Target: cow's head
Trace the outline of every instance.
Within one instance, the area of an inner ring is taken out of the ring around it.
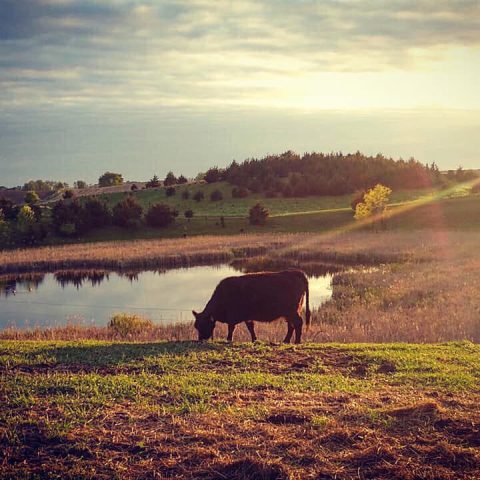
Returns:
[[[198,332],[198,337],[199,341],[207,340],[212,338],[215,325],[215,321],[212,316],[203,312],[199,313],[192,311],[195,318],[194,326]]]

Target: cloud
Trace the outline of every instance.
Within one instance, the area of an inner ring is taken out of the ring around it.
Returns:
[[[445,60],[452,48],[477,49],[480,43],[480,4],[475,0],[411,0],[332,0],[316,1],[273,0],[260,2],[253,0],[181,0],[177,1],[131,0],[3,0],[0,5],[0,105],[13,108],[29,105],[70,105],[86,103],[112,105],[205,105],[210,103],[255,104],[275,103],[279,99],[303,88],[302,79],[327,72],[361,72],[414,71]]]

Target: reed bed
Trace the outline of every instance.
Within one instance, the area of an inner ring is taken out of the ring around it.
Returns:
[[[352,233],[335,236],[317,235],[264,235],[229,238],[208,237],[192,240],[178,255],[178,241],[154,241],[122,243],[107,248],[113,249],[106,257],[118,249],[118,258],[126,265],[130,259],[137,263],[148,245],[154,259],[181,258],[190,261],[208,257],[208,253],[230,258],[262,252],[261,265],[277,265],[286,259],[294,266],[308,265],[316,258],[336,258],[346,263],[363,259],[364,264],[378,263],[372,268],[358,268],[337,273],[334,278],[332,299],[314,313],[311,328],[303,334],[303,341],[310,342],[437,342],[459,340],[480,341],[480,279],[478,275],[480,268],[480,233],[437,232],[389,233]],[[87,339],[143,341],[179,341],[196,339],[196,334],[191,322],[173,325],[155,325],[148,330],[124,337],[106,327],[84,327],[76,325],[46,329],[20,330],[11,329],[0,332],[0,339],[33,339],[74,340]],[[259,340],[281,342],[287,329],[282,320],[268,324],[256,324]],[[59,247],[63,253],[54,253],[63,259],[76,258],[81,250],[92,246],[80,246]],[[235,332],[235,341],[249,341],[250,337],[244,325],[240,325]],[[226,338],[225,327],[219,323],[215,332],[215,338]],[[106,245],[96,244],[92,250],[92,257],[97,259]],[[17,266],[22,263],[28,251],[16,253]],[[44,249],[30,251],[32,256],[45,254]]]
[[[294,234],[241,234],[233,236],[205,236],[177,239],[164,239],[86,243],[0,251],[0,273],[44,271],[103,268],[112,270],[131,269],[173,268],[230,261],[234,259],[263,255],[309,261],[315,260],[329,262],[352,264],[376,264],[386,262],[428,259],[444,255],[444,243],[449,239],[455,242],[458,249],[469,239],[474,238],[478,241],[480,237],[478,233],[451,233],[440,231],[426,230],[422,232],[334,232],[319,234],[304,233]]]

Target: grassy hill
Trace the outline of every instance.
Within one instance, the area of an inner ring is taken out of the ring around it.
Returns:
[[[250,207],[259,201],[267,207],[273,216],[285,214],[349,208],[353,195],[333,196],[312,196],[300,198],[285,198],[281,197],[267,198],[261,194],[251,194],[245,198],[232,198],[232,186],[224,181],[210,184],[201,183],[197,184],[180,185],[176,187],[176,194],[170,197],[166,197],[165,188],[161,187],[130,192],[146,210],[150,205],[160,202],[175,208],[182,214],[185,210],[192,209],[196,216],[225,217],[235,216],[246,217]],[[433,194],[434,189],[418,189],[394,192],[391,199],[393,203],[408,201]],[[128,192],[122,193],[112,193],[98,196],[111,207],[120,201]],[[223,200],[217,201],[210,201],[210,194],[215,190],[222,192]],[[198,191],[202,192],[205,198],[197,203],[192,197]],[[186,191],[190,192],[190,197],[187,201],[182,198],[182,193]]]

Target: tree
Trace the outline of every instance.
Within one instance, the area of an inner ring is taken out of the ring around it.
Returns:
[[[193,210],[189,209],[184,212],[184,214],[185,218],[189,220],[192,218],[193,218],[194,214]]]
[[[177,184],[177,180],[175,176],[172,171],[171,171],[167,173],[167,174],[164,181],[164,184],[166,187]]]
[[[147,223],[150,227],[159,228],[166,227],[172,223],[173,223],[176,216],[174,210],[167,205],[160,203],[158,203],[151,206],[148,211],[145,218]]]
[[[255,225],[264,225],[266,222],[269,215],[268,209],[258,202],[257,204],[250,208],[249,213],[249,220],[250,224]]]
[[[203,200],[204,198],[204,194],[203,192],[199,190],[193,195],[193,199],[197,202],[199,202]]]
[[[121,174],[112,172],[106,172],[101,176],[99,178],[98,183],[100,187],[103,187],[119,185],[123,184],[123,177]]]
[[[249,190],[244,187],[234,187],[232,190],[232,197],[235,198],[243,198],[247,197],[249,192],[247,191]]]
[[[53,206],[51,216],[53,226],[56,233],[62,236],[73,236],[78,235],[84,232],[85,220],[84,209],[77,199],[72,200],[67,202],[62,199]]]
[[[92,229],[102,227],[110,224],[112,219],[112,215],[106,204],[102,201],[98,199],[94,198],[89,198],[84,204],[84,220],[86,229]]]
[[[161,183],[157,175],[155,175],[145,184],[146,188],[153,188],[158,187],[162,184]]]
[[[180,184],[184,184],[188,182],[187,178],[183,175],[180,175],[177,180],[177,183]]]
[[[18,213],[18,207],[15,207],[12,201],[1,196],[0,201],[0,209],[3,213],[4,218],[6,221],[13,220],[15,219]]]
[[[212,191],[210,195],[210,200],[213,201],[219,201],[223,200],[223,195],[221,191],[217,189],[217,190]]]
[[[356,193],[350,204],[352,209],[355,213],[356,210],[356,206],[360,203],[363,202],[364,197],[366,193],[366,190],[362,190],[357,192]]]
[[[78,180],[74,182],[74,188],[79,189],[83,189],[87,188],[87,183],[85,181],[81,180]]]
[[[24,200],[26,204],[31,205],[32,205],[38,202],[40,199],[38,195],[35,191],[29,191],[25,196]]]
[[[31,227],[32,227],[36,220],[35,215],[32,209],[29,205],[24,205],[20,210],[17,216],[17,227],[20,232],[24,233],[28,232]]]
[[[136,198],[130,195],[121,201],[114,206],[113,211],[113,220],[114,224],[121,227],[130,229],[135,228],[140,224],[143,211],[143,209]]]
[[[220,171],[218,167],[213,167],[208,170],[205,174],[204,179],[207,183],[214,183],[220,181],[221,179],[222,172]]]
[[[366,192],[363,198],[363,201],[357,204],[354,218],[358,220],[364,219],[369,217],[378,218],[383,221],[383,217],[386,210],[390,195],[392,191],[390,188],[380,184],[377,184],[376,186]]]

